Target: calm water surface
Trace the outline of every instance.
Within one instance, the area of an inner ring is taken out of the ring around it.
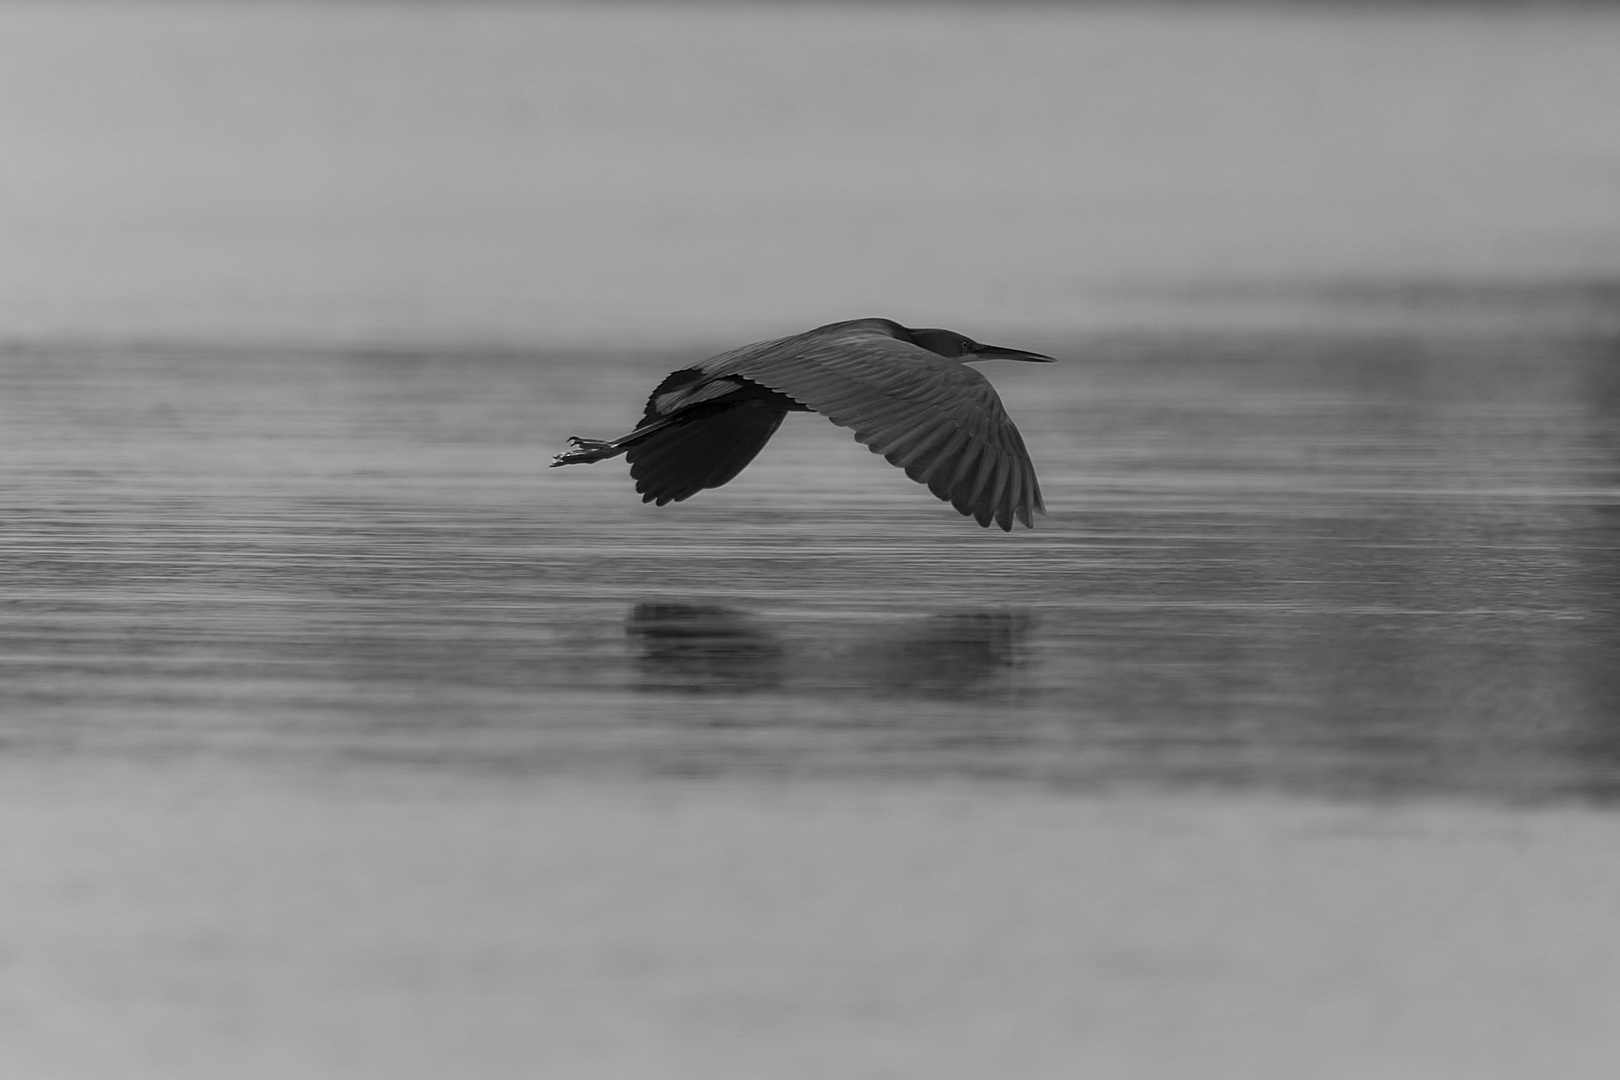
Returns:
[[[794,417],[738,482],[663,510],[641,505],[620,462],[549,471],[566,434],[614,435],[631,423],[654,377],[703,351],[650,355],[11,345],[0,356],[0,744],[14,761],[229,756],[340,770],[388,765],[525,774],[994,778],[1037,785],[1208,785],[1372,796],[1463,792],[1492,799],[1614,798],[1620,782],[1620,349],[1611,334],[1452,332],[1190,334],[1015,343],[1059,354],[1062,364],[988,366],[1037,461],[1050,512],[1032,532],[983,532],[818,417]]]

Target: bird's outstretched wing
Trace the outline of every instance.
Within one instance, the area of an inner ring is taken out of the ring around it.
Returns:
[[[983,527],[995,523],[1010,532],[1014,518],[1032,528],[1032,511],[1045,511],[1034,468],[1023,441],[990,383],[977,370],[890,335],[880,320],[864,320],[724,353],[698,366],[709,376],[735,375],[785,395],[855,433],[854,437]]]
[[[643,502],[654,502],[660,506],[687,498],[701,490],[721,486],[735,477],[761,450],[783,421],[786,412],[761,401],[748,401],[704,413],[701,404],[681,423],[655,427],[654,431],[630,445],[625,454]]]

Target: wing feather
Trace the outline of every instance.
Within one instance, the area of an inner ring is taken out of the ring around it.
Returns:
[[[761,402],[745,402],[665,428],[631,447],[626,454],[636,486],[644,501],[652,501],[661,506],[671,501],[682,501],[700,490],[725,485],[754,459],[781,423],[786,413]]]
[[[1010,458],[1002,454],[996,461],[995,473],[988,503],[997,525],[1005,531],[1010,531],[1011,525],[1010,519],[1011,511],[1005,500],[1008,491],[1011,467]]]
[[[905,470],[913,480],[920,478],[912,473],[914,464],[937,452],[957,430],[952,424],[939,422],[932,417],[921,419],[911,430],[896,438],[894,450],[885,455],[891,463]]]
[[[911,402],[897,399],[888,402],[879,407],[866,410],[861,417],[861,428],[867,431],[882,434],[892,438],[909,429],[929,422],[934,418],[925,413],[920,415],[917,405]]]
[[[979,442],[969,439],[966,443],[948,486],[953,502],[961,513],[969,514],[970,510],[962,507],[971,506],[969,482],[970,478],[976,474],[983,449]]]
[[[951,483],[956,471],[956,463],[970,439],[969,433],[964,428],[953,428],[953,434],[949,442],[912,478],[930,487],[939,498],[950,502]]]
[[[970,503],[974,508],[975,517],[981,526],[988,527],[994,510],[994,501],[992,497],[993,478],[997,470],[998,455],[985,450],[969,497]]]
[[[1020,472],[1015,469],[1010,471],[1010,478],[1007,507],[1011,518],[1024,522],[1029,527],[1028,512],[1023,501],[1027,490],[1023,482],[1023,478]]]

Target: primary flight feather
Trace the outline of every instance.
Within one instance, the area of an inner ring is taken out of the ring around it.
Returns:
[[[831,324],[801,334],[748,345],[671,373],[651,392],[641,423],[627,435],[607,441],[570,437],[574,449],[556,456],[552,466],[594,462],[625,454],[642,500],[662,505],[729,482],[756,456],[790,411],[813,411],[854,432],[855,438],[982,526],[996,525],[1009,532],[1015,519],[1033,528],[1032,512],[1045,510],[1034,468],[1021,437],[988,380],[966,362],[989,359],[1053,362],[1043,354],[981,344],[947,329],[909,329],[888,319],[869,318]]]

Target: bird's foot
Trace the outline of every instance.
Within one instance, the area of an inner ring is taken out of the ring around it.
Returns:
[[[555,456],[551,467],[580,463],[592,463],[614,455],[620,451],[610,442],[579,437],[569,437],[568,441],[575,449]]]

